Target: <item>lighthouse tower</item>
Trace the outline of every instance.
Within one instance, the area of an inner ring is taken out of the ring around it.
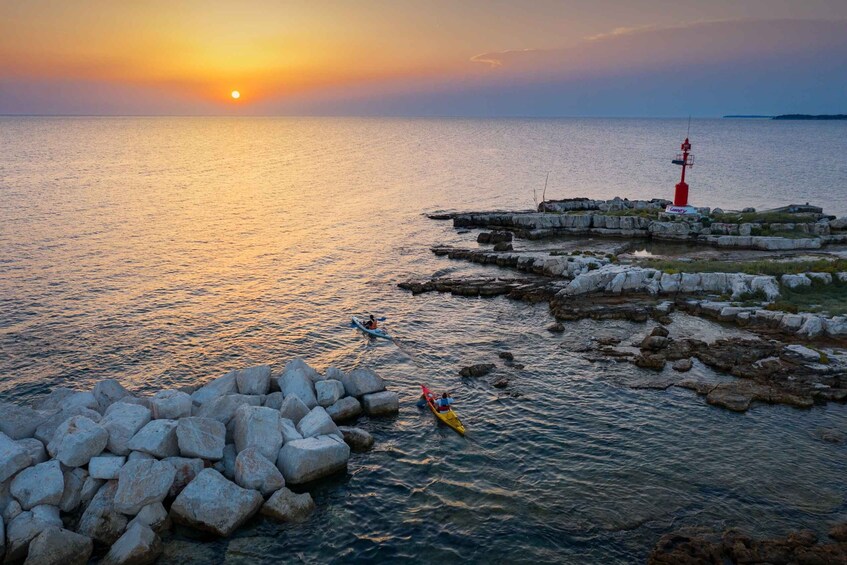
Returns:
[[[681,152],[672,161],[673,164],[681,166],[681,178],[679,183],[675,187],[674,204],[666,206],[666,212],[676,214],[697,214],[697,210],[688,205],[689,186],[685,181],[686,169],[693,166],[694,156],[690,153],[691,145],[687,136],[681,147]]]

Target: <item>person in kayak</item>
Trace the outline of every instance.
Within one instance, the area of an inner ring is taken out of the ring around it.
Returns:
[[[445,412],[450,410],[451,406],[454,401],[448,394],[447,392],[443,392],[442,397],[435,402],[437,408],[439,412]]]
[[[372,314],[368,317],[370,318],[365,322],[364,327],[369,330],[376,330],[377,328],[377,322],[373,315]]]

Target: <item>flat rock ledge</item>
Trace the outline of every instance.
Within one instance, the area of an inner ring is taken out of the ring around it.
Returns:
[[[736,529],[730,529],[720,532],[705,528],[685,528],[663,535],[650,554],[647,563],[651,565],[693,565],[735,563],[791,563],[826,564],[847,563],[847,523],[834,526],[829,533],[830,541],[820,540],[814,532],[808,531],[793,532],[783,537],[767,539],[756,539]]]
[[[26,406],[0,401],[0,561],[11,563],[85,564],[94,556],[106,564],[153,563],[163,551],[162,538],[175,523],[224,538],[259,513],[278,522],[305,521],[316,505],[308,492],[296,494],[285,487],[289,484],[308,489],[313,481],[345,471],[352,451],[369,451],[375,440],[365,429],[337,426],[336,422],[353,423],[363,412],[370,418],[397,414],[400,399],[373,370],[361,367],[347,373],[332,367],[324,375],[296,358],[275,375],[268,364],[229,372],[198,387],[159,391],[149,396],[133,395],[114,379],[99,382],[92,391],[76,391],[62,387]]]

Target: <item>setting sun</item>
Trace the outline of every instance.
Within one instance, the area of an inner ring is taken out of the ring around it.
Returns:
[[[231,93],[231,97],[236,100],[240,98],[240,92],[237,90],[233,90]]]

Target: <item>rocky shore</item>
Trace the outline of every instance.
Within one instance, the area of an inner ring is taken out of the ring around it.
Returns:
[[[707,565],[755,563],[812,565],[839,564],[847,563],[847,522],[832,527],[828,534],[831,541],[821,541],[813,531],[792,532],[781,538],[757,539],[736,529],[730,529],[720,532],[705,528],[686,528],[662,536],[648,558],[648,565]]]
[[[847,271],[832,271],[833,264],[847,268],[837,254],[798,258],[796,264],[827,268],[827,272],[813,271],[768,274],[746,267],[743,253],[748,253],[752,262],[774,263],[796,260],[785,254],[841,242],[847,232],[847,218],[836,219],[814,206],[796,205],[763,212],[748,209],[738,212],[702,209],[697,217],[672,217],[663,213],[667,201],[595,200],[582,198],[542,202],[536,211],[508,211],[443,214],[433,219],[451,219],[456,229],[483,228],[476,238],[478,248],[437,245],[430,248],[436,256],[519,272],[520,277],[438,277],[405,281],[398,286],[414,293],[445,292],[464,297],[504,296],[528,302],[547,302],[555,321],[547,330],[565,332],[565,322],[587,318],[671,324],[677,312],[711,320],[720,325],[732,324],[753,334],[743,339],[675,337],[662,325],[633,343],[595,339],[584,351],[589,360],[622,360],[655,372],[654,376],[637,375],[626,384],[635,388],[663,389],[677,385],[703,395],[709,404],[736,411],[746,411],[754,402],[779,403],[806,409],[816,403],[847,400],[847,360],[841,348],[847,347],[847,314],[785,310],[788,297],[812,291],[843,301],[847,294]],[[747,247],[766,251],[736,252],[726,271],[718,270],[721,264],[687,259],[643,264],[626,254],[633,242],[653,239],[683,241],[689,246]],[[720,373],[735,376],[733,381],[705,381],[684,376],[696,361]],[[528,245],[515,249],[517,241],[556,237],[543,247]],[[596,246],[594,236],[621,238],[621,244]],[[571,250],[573,245],[556,244],[577,239],[594,249]],[[732,267],[745,269],[734,273]]]
[[[370,369],[360,368],[347,373],[331,367],[323,375],[296,358],[274,377],[268,364],[232,371],[199,387],[159,391],[152,395],[133,395],[116,380],[101,381],[90,392],[58,388],[27,406],[0,401],[0,558],[6,563],[69,565],[88,562],[94,555],[107,564],[152,563],[162,551],[162,539],[176,523],[220,538],[232,535],[242,524],[259,514],[270,520],[293,522],[305,520],[315,505],[307,491],[297,495],[286,486],[305,490],[312,481],[346,470],[351,451],[368,451],[375,440],[366,430],[337,424],[354,420],[363,413],[373,418],[398,413],[398,394],[386,390],[384,381]]]

